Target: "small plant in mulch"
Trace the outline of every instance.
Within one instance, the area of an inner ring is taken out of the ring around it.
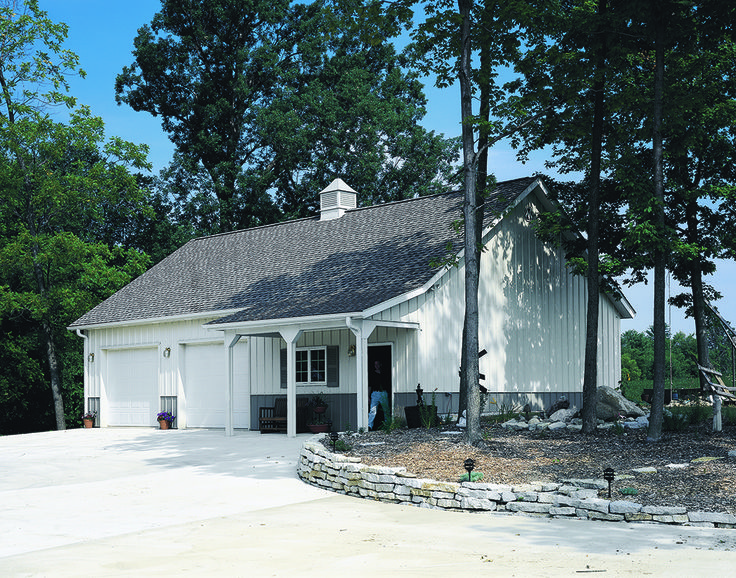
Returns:
[[[470,479],[471,482],[475,482],[479,481],[483,479],[483,472],[471,472]],[[465,473],[460,476],[459,481],[460,483],[469,481],[469,474]]]
[[[353,447],[341,438],[335,442],[334,447],[335,451],[344,453],[350,451]]]
[[[631,487],[624,487],[619,490],[619,492],[623,495],[630,496],[637,495],[639,491],[635,488]]]

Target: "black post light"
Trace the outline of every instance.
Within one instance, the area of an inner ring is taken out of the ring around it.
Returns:
[[[331,431],[329,435],[330,440],[332,441],[333,449],[333,453],[335,452],[336,448],[336,443],[339,438],[339,436],[338,432],[332,431]]]
[[[472,471],[475,467],[475,460],[471,458],[469,458],[464,461],[464,467],[467,471],[468,473],[468,481],[471,482],[472,480]]]
[[[417,397],[417,405],[419,406],[423,405],[423,390],[420,385],[421,384],[418,384],[416,389]]]
[[[603,470],[604,481],[605,479],[608,483],[608,498],[611,499],[611,486],[615,476],[613,468],[608,467]]]

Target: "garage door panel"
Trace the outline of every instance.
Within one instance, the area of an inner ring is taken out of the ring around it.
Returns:
[[[185,349],[185,372],[184,389],[186,401],[187,427],[203,427],[224,428],[226,419],[226,374],[227,368],[225,347],[220,343],[215,344],[187,345]],[[243,385],[245,379],[244,364],[244,348],[238,344],[235,348],[234,376],[235,380],[234,397],[234,427],[248,427],[248,410],[242,406],[247,404],[247,395],[243,395]]]
[[[114,426],[154,426],[158,409],[158,357],[156,348],[115,350],[107,352],[107,362],[108,366],[106,392],[108,407],[108,424]]]

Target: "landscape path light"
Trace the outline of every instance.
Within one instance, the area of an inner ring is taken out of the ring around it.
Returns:
[[[333,454],[336,450],[336,443],[339,438],[339,436],[338,432],[332,431],[331,431],[329,435],[330,440],[332,441],[333,449]]]
[[[615,476],[613,468],[608,467],[603,470],[604,481],[605,479],[608,483],[608,498],[611,499],[611,486]]]
[[[472,480],[472,471],[475,467],[475,460],[471,458],[467,458],[464,462],[464,468],[467,470],[468,474],[468,481],[471,482]]]

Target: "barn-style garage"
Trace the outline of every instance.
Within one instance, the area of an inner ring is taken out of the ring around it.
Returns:
[[[436,395],[441,413],[456,411],[464,300],[463,240],[452,225],[462,217],[462,193],[443,194],[356,209],[356,192],[338,179],[321,192],[320,216],[192,240],[71,325],[85,341],[85,407],[99,410],[99,425],[156,426],[155,413],[165,409],[177,415],[176,427],[237,428],[258,428],[259,408],[273,406],[276,398],[285,398],[287,432],[295,436],[298,404],[301,419],[316,419],[303,403],[317,393],[329,403],[323,418],[335,429],[367,427],[376,346],[389,352],[381,362],[391,412],[415,403],[417,384]],[[537,215],[553,207],[544,184],[538,177],[501,182],[488,200],[479,286],[479,343],[488,353],[479,362],[491,397],[504,403],[544,408],[563,395],[580,406],[582,388],[587,290],[584,279],[569,274],[563,250],[538,240],[533,226]],[[620,322],[635,313],[624,297],[600,294],[598,385],[616,386],[620,378]],[[448,250],[459,256],[459,266],[433,265],[447,260]]]

